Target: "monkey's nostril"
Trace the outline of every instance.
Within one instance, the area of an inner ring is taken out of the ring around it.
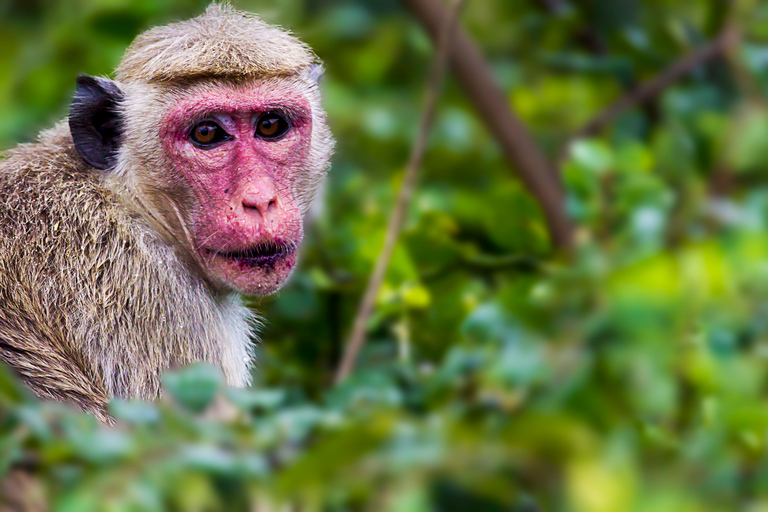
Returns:
[[[253,210],[257,210],[263,218],[270,212],[279,208],[277,188],[273,180],[267,177],[261,176],[254,179],[244,186],[241,192],[237,194],[245,212],[253,214]]]
[[[262,199],[255,196],[245,196],[242,201],[243,209],[247,212],[256,210],[263,218],[269,213],[274,211],[277,207],[277,198],[273,196],[271,199]]]

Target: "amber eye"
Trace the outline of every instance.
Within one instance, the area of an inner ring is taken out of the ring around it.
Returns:
[[[290,126],[288,122],[283,116],[276,112],[267,112],[257,117],[255,136],[268,140],[272,140],[280,138],[289,130]]]
[[[203,148],[211,147],[222,141],[231,139],[231,137],[223,128],[213,121],[203,121],[196,125],[192,130],[189,137],[192,142],[197,146]]]

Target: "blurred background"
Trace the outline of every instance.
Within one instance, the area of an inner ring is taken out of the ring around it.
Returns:
[[[265,317],[253,390],[226,390],[216,370],[200,365],[166,377],[167,403],[113,402],[118,428],[101,427],[93,418],[31,399],[7,372],[0,372],[0,475],[19,467],[33,476],[33,497],[57,511],[551,511],[768,511],[768,4],[754,0],[467,0],[459,18],[474,67],[446,74],[418,185],[366,331],[366,341],[351,376],[338,386],[333,383],[368,278],[382,248],[386,228],[418,130],[434,48],[427,30],[443,2],[407,0],[233,0],[234,5],[290,29],[325,61],[324,101],[338,145],[329,179],[308,220],[301,264],[287,287],[275,297],[252,305]],[[181,0],[0,0],[0,150],[34,139],[39,130],[66,116],[77,73],[110,75],[132,38],[149,27],[201,14],[208,2]],[[200,414],[216,396],[223,396],[240,411],[234,420],[215,420]],[[496,89],[471,88],[477,78],[486,70]],[[476,106],[501,97],[490,113]]]

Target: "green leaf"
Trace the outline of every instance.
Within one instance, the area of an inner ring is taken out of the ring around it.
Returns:
[[[167,373],[163,378],[164,388],[176,402],[192,412],[202,412],[212,404],[216,396],[223,387],[223,375],[219,369],[209,364],[199,363],[171,373]]]

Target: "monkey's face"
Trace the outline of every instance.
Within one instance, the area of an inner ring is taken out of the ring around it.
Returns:
[[[74,146],[88,164],[104,171],[107,182],[124,191],[151,227],[176,248],[185,261],[198,267],[209,281],[219,287],[262,296],[276,291],[288,277],[296,263],[296,250],[302,238],[302,215],[326,171],[333,144],[321,107],[317,85],[318,72],[310,67],[300,75],[279,78],[238,80],[212,79],[176,84],[118,84],[107,79],[80,76],[69,119]]]
[[[302,238],[302,183],[306,182],[312,127],[312,108],[299,88],[259,82],[245,86],[222,86],[187,95],[170,107],[162,123],[161,140],[174,174],[189,191],[192,248],[211,281],[250,294],[264,295],[276,291],[288,277],[296,262],[296,249]]]

